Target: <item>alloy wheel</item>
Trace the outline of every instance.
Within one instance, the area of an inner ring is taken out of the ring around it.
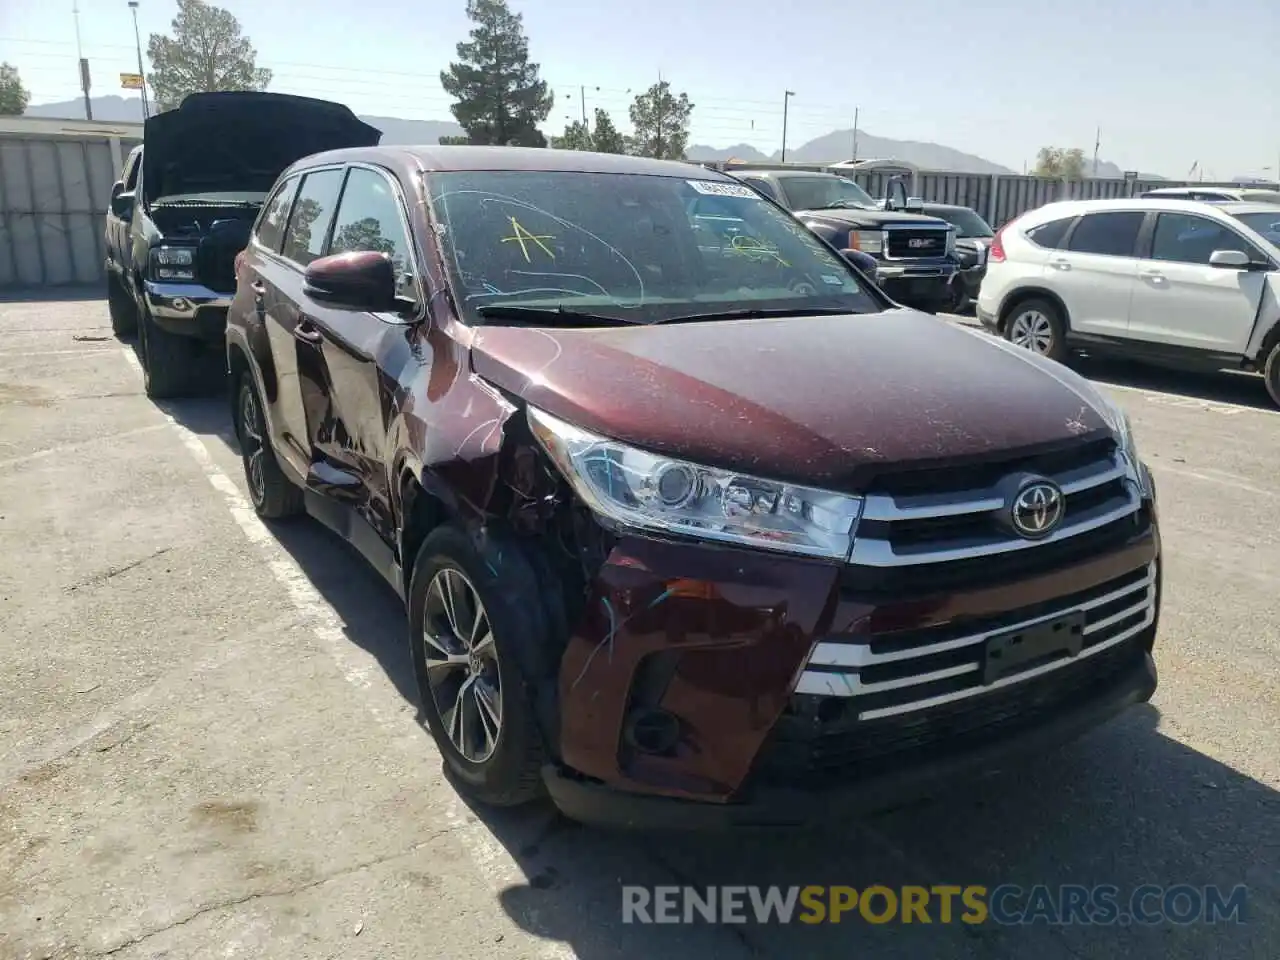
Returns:
[[[427,678],[434,703],[451,743],[463,758],[475,765],[486,761],[496,750],[502,729],[503,703],[497,651],[488,615],[473,584],[459,569],[445,568],[437,572],[428,585],[424,604],[423,639]]]
[[[240,402],[240,423],[239,438],[246,469],[246,476],[254,503],[260,506],[265,499],[265,486],[264,463],[265,449],[262,436],[261,420],[255,391],[246,385],[242,388]]]
[[[1041,355],[1048,355],[1053,346],[1054,336],[1053,326],[1048,316],[1037,310],[1030,310],[1017,314],[1010,323],[1008,338],[1014,345],[1019,346]]]

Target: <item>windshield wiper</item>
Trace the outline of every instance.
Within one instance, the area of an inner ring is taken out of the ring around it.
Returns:
[[[748,308],[675,316],[652,321],[652,325],[721,320],[850,315],[859,311],[836,307],[815,307],[797,308]]]
[[[868,207],[864,204],[857,201],[844,199],[846,200],[838,200],[812,208],[820,210],[827,209],[875,209],[872,207]]]
[[[573,310],[569,310],[562,306],[551,308],[496,304],[489,304],[477,308],[477,313],[486,318],[521,320],[531,320],[549,326],[594,327],[604,325],[618,326],[627,325],[634,325],[640,322],[623,318]]]

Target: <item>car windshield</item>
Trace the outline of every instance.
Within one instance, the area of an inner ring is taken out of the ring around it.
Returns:
[[[967,208],[936,208],[924,210],[929,214],[946,220],[957,228],[957,237],[962,238],[988,238],[993,237],[994,233],[984,219],[975,212]]]
[[[792,210],[809,210],[844,207],[867,209],[879,209],[879,205],[855,182],[846,178],[831,175],[789,176],[781,181]]]
[[[1235,218],[1241,221],[1276,247],[1280,247],[1280,206],[1275,212],[1262,212],[1234,214]]]
[[[536,310],[548,311],[544,325],[556,326],[556,310],[621,322],[650,323],[697,316],[758,311],[871,313],[885,308],[841,258],[794,219],[743,184],[665,176],[547,171],[470,171],[427,174],[428,191],[456,297],[467,323],[500,322]]]

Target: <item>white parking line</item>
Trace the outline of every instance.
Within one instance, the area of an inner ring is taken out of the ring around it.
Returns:
[[[110,443],[125,438],[162,430],[165,425],[152,425],[112,434],[97,436],[86,440],[67,443],[54,447],[0,461],[0,469],[35,462],[87,446],[105,442]]]
[[[1159,472],[1166,472],[1218,485],[1230,487],[1254,494],[1269,497],[1278,497],[1280,493],[1253,485],[1245,478],[1209,468],[1194,470],[1185,467],[1172,465],[1157,459],[1147,460],[1149,466]]]
[[[222,495],[226,507],[248,540],[258,549],[275,579],[281,584],[297,612],[310,623],[315,636],[327,650],[347,681],[361,690],[370,690],[376,662],[372,655],[356,649],[346,639],[341,619],[311,583],[307,576],[259,520],[250,503],[230,477],[218,467],[198,436],[158,409],[216,490]],[[459,838],[495,898],[509,887],[528,882],[528,877],[505,847],[447,786],[448,798],[445,818],[454,828],[452,835]],[[571,960],[577,955],[566,943],[543,939],[538,946],[538,956],[546,960]],[[365,706],[379,724],[400,739],[407,733],[405,720],[392,719],[366,698]],[[131,346],[125,346],[120,351],[128,363],[141,375],[141,366]],[[422,737],[414,736],[414,743],[422,743]],[[415,723],[411,732],[420,733]]]

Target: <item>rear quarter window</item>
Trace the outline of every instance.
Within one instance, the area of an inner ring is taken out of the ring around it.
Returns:
[[[262,213],[255,232],[256,242],[274,253],[279,253],[286,222],[300,178],[295,175],[282,183],[264,205]]]
[[[1031,228],[1025,232],[1025,236],[1035,245],[1047,249],[1058,249],[1075,217],[1066,217],[1047,222]]]

